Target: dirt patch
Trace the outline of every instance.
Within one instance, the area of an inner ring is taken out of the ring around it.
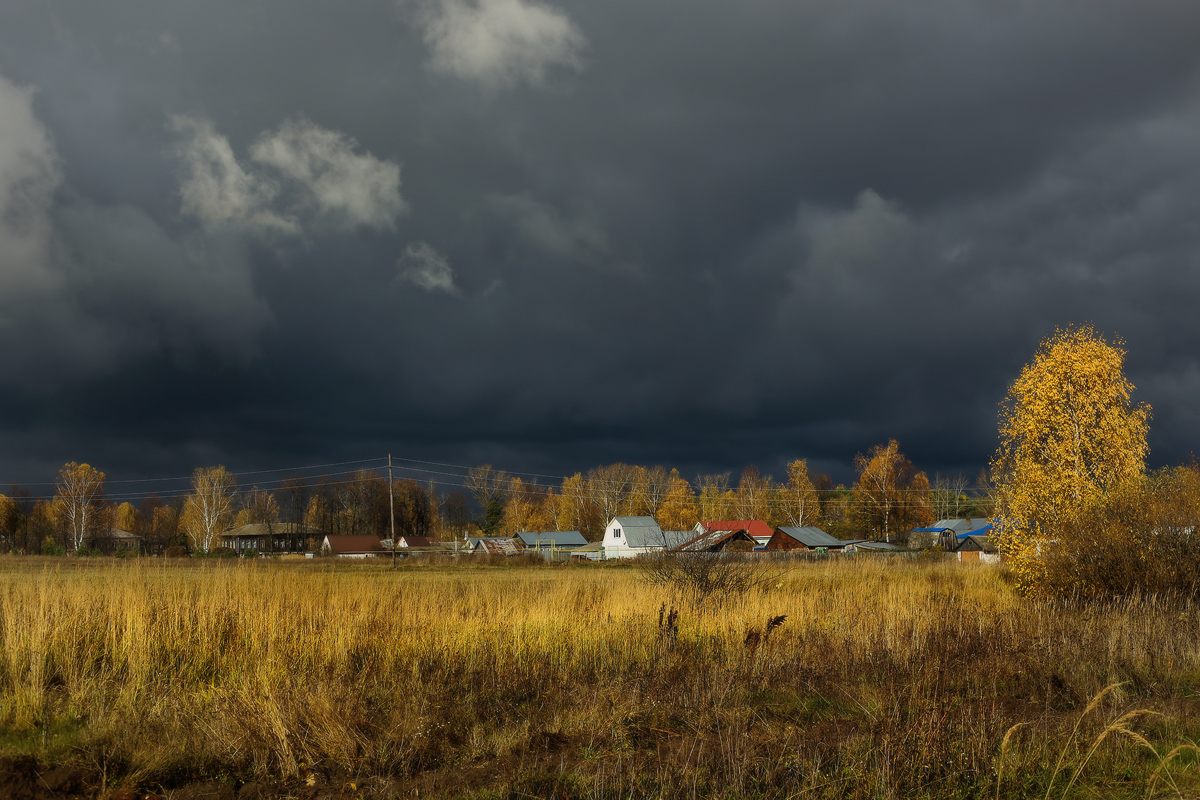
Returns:
[[[87,790],[85,776],[81,771],[65,767],[51,768],[40,768],[36,760],[31,756],[0,757],[0,796],[9,800],[60,800],[86,797],[92,795]]]

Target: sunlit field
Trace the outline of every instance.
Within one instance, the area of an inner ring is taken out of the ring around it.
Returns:
[[[857,560],[796,563],[745,596],[697,608],[646,582],[636,565],[402,565],[313,562],[121,561],[0,557],[0,752],[78,765],[95,794],[134,786],[168,795],[177,787],[208,781],[232,786],[255,782],[276,792],[362,796],[599,797],[1194,797],[1200,786],[1194,741],[1200,736],[1200,622],[1196,607],[1147,597],[1110,605],[1075,605],[1019,598],[998,568],[861,556]],[[661,611],[678,608],[677,632],[671,632]]]

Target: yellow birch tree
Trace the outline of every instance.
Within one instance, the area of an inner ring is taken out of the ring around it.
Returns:
[[[78,550],[97,530],[101,523],[100,504],[105,474],[85,463],[68,462],[60,471],[57,482],[54,507],[66,529],[73,549]]]
[[[810,478],[806,460],[798,459],[787,464],[788,482],[786,486],[781,488],[780,495],[782,515],[787,524],[794,527],[815,526],[819,524],[821,512],[818,494]]]
[[[222,465],[209,468],[198,468],[193,475],[193,492],[186,498],[181,523],[194,549],[207,553],[216,545],[219,535],[228,528],[234,517],[233,509],[236,490],[236,480]]]
[[[1089,325],[1059,329],[1040,344],[1032,362],[1026,365],[1010,388],[1000,411],[1000,446],[992,462],[999,507],[1001,545],[1027,589],[1039,584],[1038,554],[1052,539],[1064,534],[1070,520],[1106,498],[1111,491],[1144,475],[1150,406],[1132,401],[1133,384],[1125,377],[1123,341],[1108,342]]]

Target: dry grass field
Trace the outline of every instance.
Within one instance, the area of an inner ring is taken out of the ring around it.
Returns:
[[[34,755],[41,765],[67,764],[81,777],[64,790],[101,797],[130,790],[193,798],[199,784],[230,797],[245,783],[264,796],[691,797],[1195,797],[1200,789],[1200,763],[1192,743],[1200,734],[1200,618],[1194,605],[1143,598],[1107,605],[1076,605],[1020,598],[997,569],[877,558],[797,564],[764,587],[702,613],[646,582],[633,565],[374,565],[370,564],[0,558],[0,755]],[[663,604],[680,608],[676,635],[659,626]]]

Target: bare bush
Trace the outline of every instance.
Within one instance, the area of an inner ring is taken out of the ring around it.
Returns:
[[[784,571],[778,563],[743,553],[726,551],[717,553],[703,552],[667,552],[641,558],[644,577],[650,584],[665,587],[699,610],[720,608],[725,603],[737,600],[756,587],[776,581]]]

